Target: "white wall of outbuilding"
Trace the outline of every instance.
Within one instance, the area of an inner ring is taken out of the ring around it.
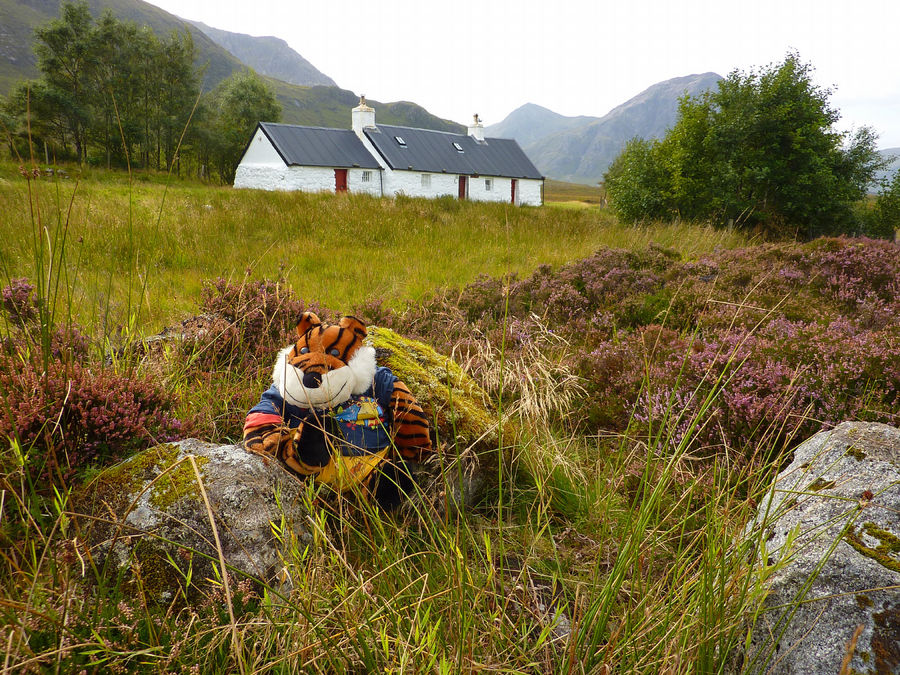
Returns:
[[[534,179],[520,179],[518,183],[518,203],[522,205],[541,206],[543,197],[542,192],[543,181]]]

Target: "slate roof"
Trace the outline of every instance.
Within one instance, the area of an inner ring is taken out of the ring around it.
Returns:
[[[388,125],[377,125],[377,128],[365,128],[365,134],[392,169],[439,173],[494,176],[516,178],[543,179],[541,174],[513,139],[486,138],[484,142],[479,142],[469,135]],[[399,136],[405,143],[404,147],[395,138]],[[462,149],[462,153],[453,146],[457,142]]]
[[[352,130],[347,130],[261,122],[258,125],[287,165],[315,166],[345,168],[358,167],[368,169],[381,169],[380,165]]]

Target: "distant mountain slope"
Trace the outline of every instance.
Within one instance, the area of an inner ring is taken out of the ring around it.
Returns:
[[[61,0],[0,0],[0,94],[6,94],[18,80],[38,77],[36,58],[32,50],[33,32],[36,27],[59,16]],[[244,66],[241,62],[197,28],[189,25],[181,19],[155,6],[141,0],[87,0],[90,11],[96,17],[105,9],[110,8],[118,18],[148,26],[158,35],[164,36],[174,31],[188,30],[191,34],[197,51],[197,66],[205,65],[204,89],[208,90]]]
[[[32,49],[34,28],[59,16],[61,0],[0,0],[0,95],[6,95],[18,80],[37,78],[36,59]],[[247,66],[200,30],[176,16],[142,0],[87,0],[92,14],[96,16],[109,7],[118,18],[149,26],[157,35],[167,35],[174,30],[191,32],[197,52],[196,64],[204,68],[203,87],[207,92],[235,72]],[[349,91],[330,86],[300,86],[269,77],[268,82],[275,89],[277,97],[283,108],[283,122],[350,128],[350,109],[358,103],[358,97]],[[383,104],[371,100],[377,111],[378,119],[384,123],[450,131],[465,131],[462,125],[438,118],[414,103],[400,102]]]
[[[896,172],[900,169],[900,147],[896,148],[890,148],[879,150],[879,153],[883,159],[889,160],[890,164],[884,169],[876,174],[876,181],[891,180]]]
[[[686,93],[695,95],[715,86],[722,77],[712,72],[671,79],[655,84],[601,118],[585,117],[564,117],[534,104],[526,104],[515,111],[500,123],[486,128],[485,135],[516,138],[537,167],[548,177],[574,182],[595,183],[601,180],[609,165],[622,149],[627,141],[636,136],[651,138],[662,136],[676,119],[678,99]],[[527,131],[528,122],[535,126]]]
[[[350,128],[351,120],[351,109],[358,105],[359,97],[351,91],[328,86],[301,87],[276,80],[268,80],[275,90],[278,99],[282,104],[283,123],[340,128]],[[367,97],[367,102],[376,110],[376,123],[405,126],[461,133],[465,132],[465,126],[436,117],[417,104],[403,101],[390,103],[382,103]]]
[[[583,116],[573,117],[566,117],[544,107],[531,103],[526,103],[512,112],[501,122],[485,127],[485,136],[504,138],[514,138],[524,148],[550,135],[577,127],[584,126],[601,118]]]
[[[257,72],[290,83],[303,86],[313,86],[317,85],[336,86],[335,82],[329,77],[322,73],[280,38],[270,36],[258,37],[218,29],[196,21],[189,21],[194,27],[198,28],[217,44]]]

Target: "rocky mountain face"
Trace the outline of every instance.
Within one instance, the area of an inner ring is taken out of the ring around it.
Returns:
[[[686,94],[695,95],[714,87],[721,77],[715,73],[710,72],[671,79],[655,84],[602,117],[566,117],[533,104],[527,104],[514,111],[500,123],[485,128],[487,136],[515,138],[539,169],[548,177],[575,182],[594,183],[600,181],[608,166],[629,140],[634,137],[653,138],[662,136],[676,119],[678,100]]]
[[[487,136],[503,138],[514,138],[524,149],[549,136],[598,121],[600,118],[587,116],[567,117],[539,105],[531,103],[526,103],[511,113],[501,122],[485,127],[485,132]]]
[[[316,85],[337,86],[332,79],[318,70],[308,61],[293,49],[282,39],[270,36],[258,37],[216,29],[201,22],[191,21],[189,23],[200,30],[216,43],[241,61],[259,73],[290,83],[303,86],[312,86]]]

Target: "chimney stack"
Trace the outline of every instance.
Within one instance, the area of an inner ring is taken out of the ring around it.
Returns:
[[[472,136],[477,142],[484,142],[484,127],[477,113],[474,114],[472,124],[468,126],[468,135]]]
[[[352,109],[352,129],[358,136],[362,136],[364,128],[375,127],[375,110],[371,107],[367,105],[365,95],[361,95],[359,105]]]

